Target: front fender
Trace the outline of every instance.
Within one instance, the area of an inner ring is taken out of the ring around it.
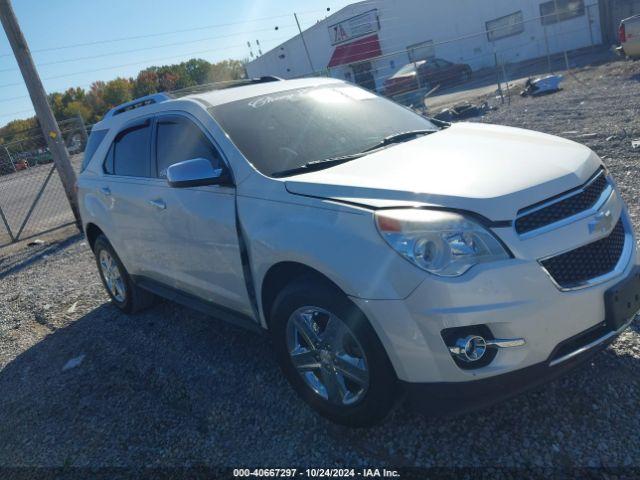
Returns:
[[[402,258],[386,244],[376,230],[372,212],[327,201],[296,196],[296,203],[239,196],[238,201],[239,217],[246,240],[258,299],[261,295],[262,282],[270,267],[281,262],[297,262],[317,270],[336,284],[348,295],[363,299],[404,299],[424,280],[425,274]]]

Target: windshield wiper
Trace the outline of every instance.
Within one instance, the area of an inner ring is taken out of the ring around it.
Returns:
[[[359,152],[359,153],[329,158],[328,159],[312,161],[298,167],[272,173],[271,176],[276,178],[289,176],[295,174],[306,173],[320,170],[344,163],[365,156],[366,152]]]
[[[424,129],[422,130],[414,130],[402,132],[386,137],[383,140],[369,148],[363,151],[363,153],[368,152],[382,148],[390,145],[407,141],[418,136],[425,135],[437,132],[439,130],[431,130]]]
[[[276,178],[315,171],[324,169],[366,156],[376,150],[378,150],[393,144],[400,143],[409,140],[418,136],[425,135],[437,132],[439,130],[428,130],[415,130],[402,132],[386,137],[381,141],[372,146],[365,149],[360,152],[348,155],[334,157],[322,160],[316,160],[294,168],[272,173],[271,176]]]

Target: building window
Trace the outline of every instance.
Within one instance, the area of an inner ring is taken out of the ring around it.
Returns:
[[[514,13],[486,22],[486,28],[488,40],[492,41],[520,34],[524,32],[523,14],[522,10]]]
[[[407,49],[410,62],[414,62],[429,59],[435,57],[435,52],[433,40],[429,40],[421,43],[408,46]]]
[[[550,25],[577,17],[583,16],[585,13],[585,6],[583,0],[552,0],[540,4],[541,21],[542,25]]]

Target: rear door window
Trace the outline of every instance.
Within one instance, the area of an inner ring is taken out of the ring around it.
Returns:
[[[92,130],[87,143],[81,168],[81,171],[84,171],[89,164],[91,160],[97,149],[100,145],[108,132],[108,129],[102,130]]]
[[[151,128],[149,119],[142,123],[128,127],[117,135],[109,153],[105,166],[105,170],[109,173],[111,162],[113,174],[121,176],[142,177],[151,177],[150,148],[150,138]]]
[[[215,169],[224,167],[218,151],[204,134],[200,128],[187,118],[179,115],[165,115],[158,118],[157,122],[156,147],[156,161],[157,177],[166,178],[167,168],[176,163],[197,158],[204,158],[210,161]]]

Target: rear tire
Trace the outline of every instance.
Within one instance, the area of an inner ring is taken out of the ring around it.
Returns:
[[[363,313],[353,304],[345,294],[330,284],[311,278],[303,278],[285,287],[276,298],[270,316],[270,328],[276,356],[284,374],[300,397],[323,416],[336,423],[354,427],[372,426],[382,421],[392,409],[397,397],[397,380],[393,368],[379,339]]]
[[[157,298],[151,293],[135,285],[111,244],[104,235],[99,235],[94,244],[94,252],[99,273],[103,284],[108,294],[113,302],[119,309],[128,314],[136,313],[152,306],[155,302]]]

